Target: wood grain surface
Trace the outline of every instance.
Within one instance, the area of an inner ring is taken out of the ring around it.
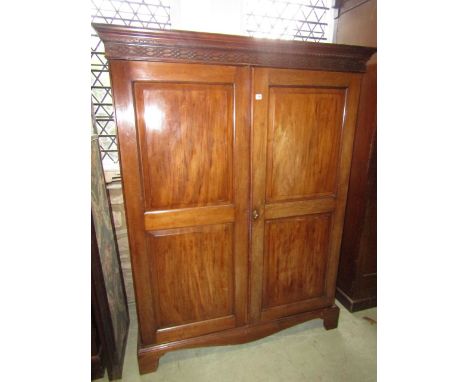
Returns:
[[[246,322],[247,306],[249,215],[249,132],[249,68],[139,62],[110,61],[117,119],[129,237],[141,340],[145,344],[169,341],[226,329]]]
[[[253,101],[252,206],[260,215],[252,224],[251,321],[269,320],[329,305],[333,303],[344,210],[346,197],[360,82],[360,76],[355,74],[260,68],[254,68],[253,73],[253,94],[262,96]]]
[[[109,58],[118,132],[125,204],[139,325],[139,365],[141,374],[156,369],[159,358],[167,351],[196,346],[240,343],[255,339],[312,318],[322,318],[327,330],[337,326],[339,310],[333,303],[349,177],[361,76],[366,61],[376,49],[329,44],[260,40],[247,37],[176,31],[155,31],[98,25],[96,29],[103,40]]]

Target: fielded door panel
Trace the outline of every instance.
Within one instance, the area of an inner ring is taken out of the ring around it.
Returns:
[[[249,151],[250,72],[247,68],[224,66],[111,60],[112,85],[114,91],[123,182],[140,331],[142,344],[163,343],[244,325],[247,318],[248,243]]]
[[[346,198],[360,80],[359,74],[280,69],[255,68],[253,76],[252,187],[252,263],[251,286],[251,317],[253,321],[265,321],[326,306],[333,304],[338,260]]]

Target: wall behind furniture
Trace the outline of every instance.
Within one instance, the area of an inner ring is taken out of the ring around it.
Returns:
[[[359,45],[373,47],[377,47],[377,0],[344,0],[340,9],[335,17],[335,42],[342,44]],[[376,63],[376,53],[369,62],[369,64]]]
[[[244,1],[220,0],[173,0],[171,4],[171,17],[172,29],[229,34],[244,35],[243,20],[243,13]]]

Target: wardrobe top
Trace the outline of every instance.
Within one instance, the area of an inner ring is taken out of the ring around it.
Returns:
[[[242,36],[174,30],[154,30],[105,24],[92,24],[105,46],[106,57],[111,60],[133,60],[216,64],[231,65],[244,65],[285,68],[354,72],[365,72],[367,60],[376,52],[376,48],[335,44],[264,39]]]

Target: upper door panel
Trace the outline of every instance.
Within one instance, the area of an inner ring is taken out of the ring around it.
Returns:
[[[336,184],[345,97],[346,93],[344,89],[305,87],[273,86],[269,88],[269,111],[267,161],[267,179],[266,198],[268,202],[288,200],[304,199],[324,195],[334,195],[336,191]]]
[[[233,171],[233,128],[234,90],[231,84],[212,84],[137,82],[134,85],[136,112],[142,163],[145,176],[145,203],[147,209],[167,209],[232,203]]]

